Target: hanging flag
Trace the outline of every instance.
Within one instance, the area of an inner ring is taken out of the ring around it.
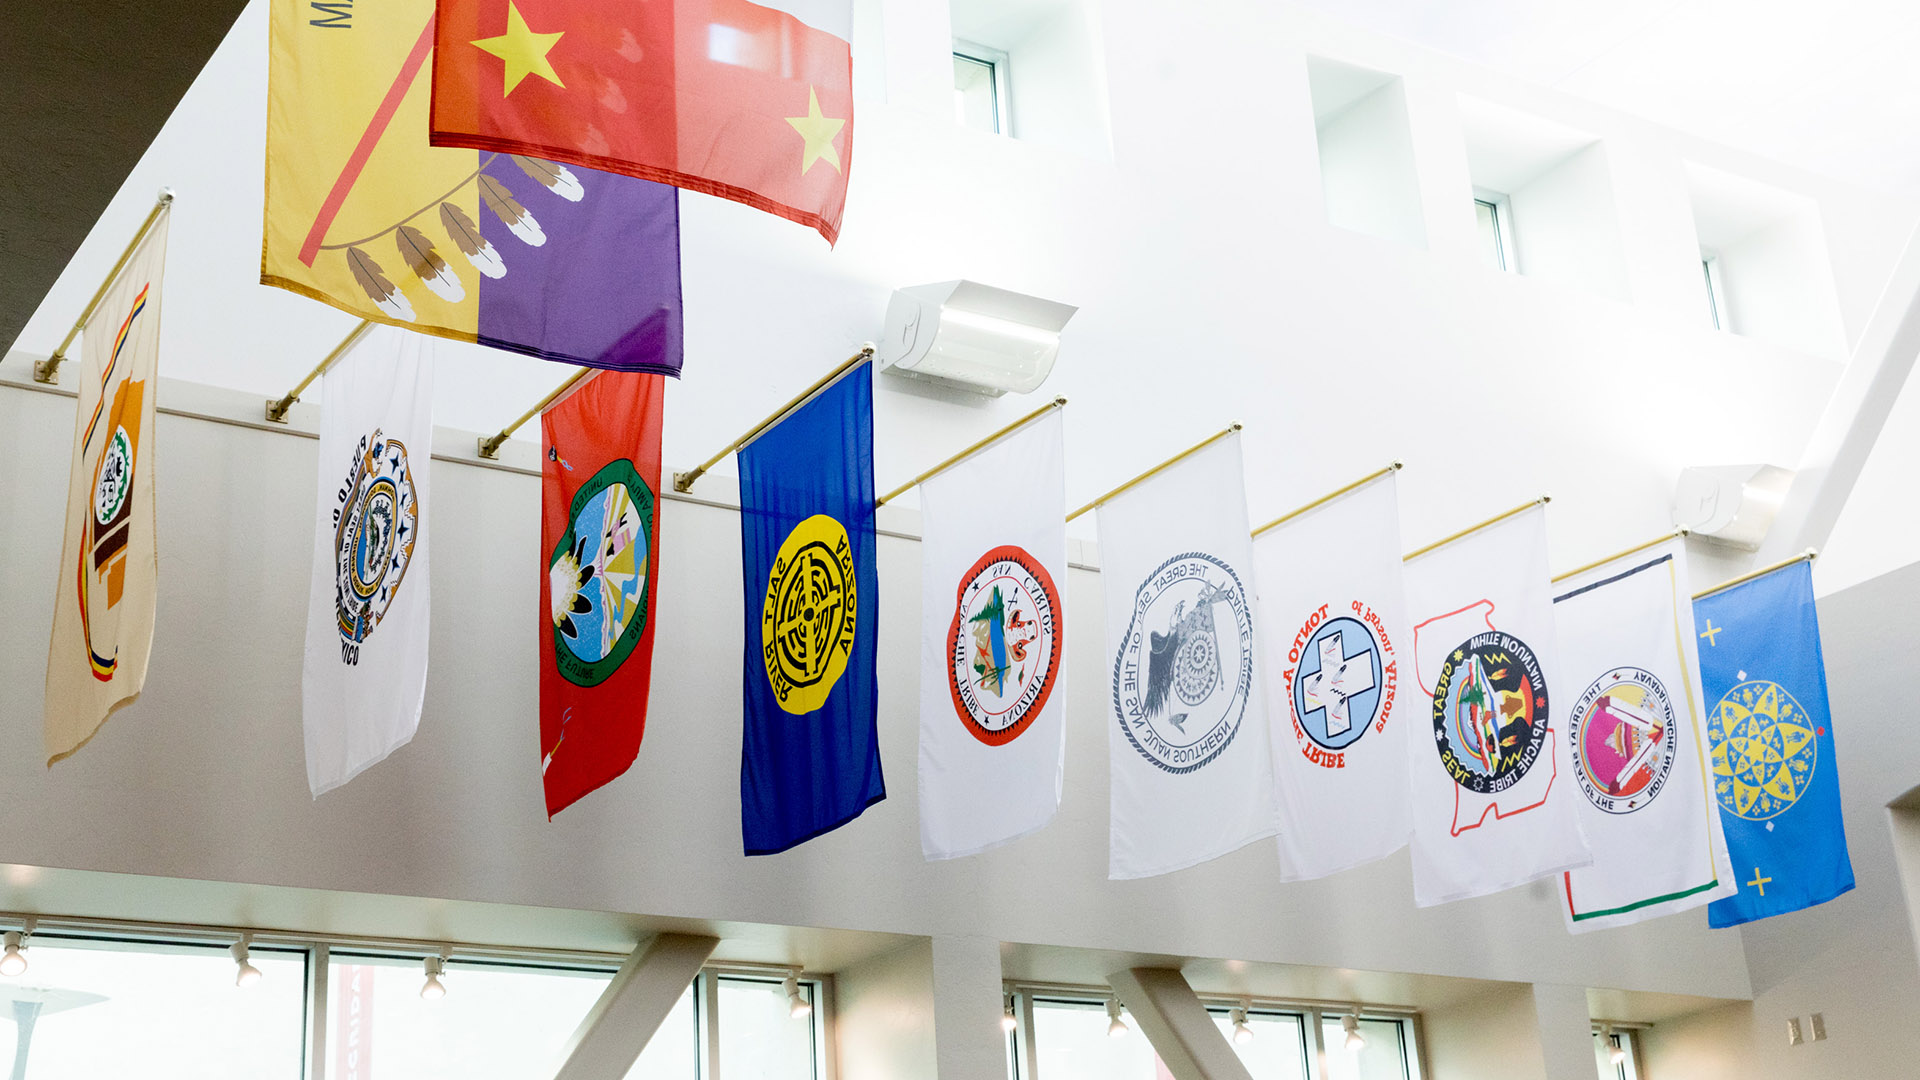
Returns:
[[[1561,906],[1573,933],[1629,924],[1697,907],[1735,892],[1733,878],[1708,776],[1703,696],[1699,683],[1684,541],[1676,537],[1639,553],[1581,573],[1559,584],[1554,610],[1566,689],[1565,736],[1572,755],[1571,779],[1582,795],[1577,804],[1594,857],[1593,865],[1564,874]]]
[[[1821,904],[1853,889],[1855,882],[1846,844],[1822,650],[1809,562],[1804,560],[1696,600],[1694,610],[1711,751],[1712,776],[1739,893],[1709,905],[1709,926],[1724,928]]]
[[[1066,624],[1063,607],[1066,560],[1063,415],[1056,408],[954,467],[921,483],[923,596],[919,776],[922,851],[929,860],[972,855],[1039,830],[1055,816],[1062,790],[1066,699],[1060,685]]]
[[[74,446],[45,688],[44,743],[49,766],[83,746],[114,711],[133,702],[142,691],[153,637],[157,580],[153,485],[156,387],[162,287],[169,214],[162,212],[96,306],[83,327]]]
[[[814,228],[832,243],[837,237],[844,208],[852,142],[851,1],[842,0],[662,0],[646,4],[609,4],[586,0],[439,0],[433,76],[432,139],[435,146],[459,146],[565,162],[682,187],[734,200]]]
[[[1387,856],[1406,845],[1411,830],[1406,739],[1421,718],[1422,702],[1410,686],[1412,635],[1406,615],[1395,475],[1391,474],[1263,533],[1252,545],[1259,584],[1260,626],[1280,812],[1279,849],[1283,881],[1322,877]]]
[[[426,685],[429,631],[428,525],[433,383],[432,343],[418,336],[382,327],[370,333],[325,371],[322,383],[318,494],[302,684],[304,733],[310,790],[315,797],[342,785],[410,740],[418,726]]]
[[[626,771],[637,756],[644,731],[649,698],[658,562],[660,447],[664,382],[659,375],[610,371],[587,379],[541,414],[545,454],[542,470],[540,697],[541,769],[549,817]]]
[[[433,45],[434,0],[388,0],[382,3],[274,3],[271,10],[265,222],[261,280],[379,322],[579,365],[678,375],[683,360],[677,191],[619,175],[574,169],[528,155],[431,148],[426,137],[431,80],[421,73]]]
[[[875,563],[871,363],[862,363],[739,450],[745,619],[743,744],[741,778],[744,847],[747,855],[775,854],[837,828],[885,797],[877,739],[876,645],[879,601]]]
[[[1145,878],[1199,864],[1276,832],[1270,741],[1254,667],[1251,555],[1240,438],[1232,434],[1099,506],[1098,517],[1106,611],[1111,699],[1109,742],[1111,769],[1110,879]]]
[[[1534,507],[1411,560],[1405,574],[1418,693],[1426,700],[1428,722],[1408,739],[1414,823],[1412,861],[1417,905],[1428,906],[1495,892],[1593,862],[1574,800],[1581,798],[1566,772],[1570,761],[1562,719],[1575,692],[1558,675],[1555,623],[1549,581],[1544,509]]]

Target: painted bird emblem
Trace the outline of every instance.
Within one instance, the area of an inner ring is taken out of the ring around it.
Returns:
[[[1170,693],[1190,708],[1206,700],[1221,679],[1221,664],[1213,616],[1213,605],[1227,596],[1226,588],[1208,587],[1187,611],[1185,600],[1176,605],[1167,633],[1149,632],[1149,657],[1144,704],[1147,717],[1157,716],[1168,708]],[[1168,716],[1169,721],[1183,733],[1188,713],[1183,711]]]

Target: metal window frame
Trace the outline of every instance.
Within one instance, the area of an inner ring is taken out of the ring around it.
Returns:
[[[956,37],[952,43],[952,55],[956,58],[987,66],[991,69],[994,112],[994,133],[1010,137],[1015,135],[1013,119],[1010,55],[1007,51]]]
[[[1489,189],[1475,187],[1472,192],[1475,205],[1487,205],[1493,210],[1496,240],[1501,272],[1517,274],[1521,271],[1513,227],[1513,212],[1509,195]]]
[[[1709,318],[1713,329],[1733,332],[1724,286],[1724,278],[1719,255],[1703,249],[1700,254],[1700,261],[1707,292]]]

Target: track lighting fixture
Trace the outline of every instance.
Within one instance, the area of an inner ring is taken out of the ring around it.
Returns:
[[[1247,1023],[1247,1013],[1250,1002],[1243,1000],[1242,1005],[1232,1010],[1230,1014],[1233,1040],[1236,1044],[1247,1044],[1252,1042],[1255,1037],[1254,1033]]]
[[[262,971],[250,963],[249,955],[250,935],[244,935],[228,949],[237,967],[235,985],[242,988],[252,986],[262,978]]]
[[[27,920],[20,931],[7,931],[0,940],[4,945],[4,949],[0,953],[0,976],[13,977],[26,973],[28,962],[23,952],[35,925],[34,920]]]
[[[446,993],[446,988],[440,977],[444,974],[445,957],[441,955],[425,956],[423,963],[425,979],[419,993],[421,999],[430,1001],[442,999]]]
[[[1612,1024],[1605,1024],[1602,1030],[1601,1037],[1608,1047],[1608,1058],[1610,1063],[1614,1065],[1620,1065],[1625,1059],[1627,1055],[1625,1047],[1619,1043]]]
[[[1342,1027],[1345,1034],[1344,1047],[1349,1053],[1357,1053],[1364,1049],[1366,1042],[1364,1035],[1359,1031],[1359,1007],[1357,1004],[1352,1012],[1342,1018]]]
[[[1009,994],[1004,996],[1003,1014],[1001,1024],[1003,1031],[1010,1034],[1018,1028],[1018,1021],[1013,996]]]
[[[1121,1006],[1117,999],[1109,998],[1106,1003],[1106,1010],[1110,1018],[1108,1034],[1111,1038],[1122,1038],[1129,1034],[1130,1029],[1121,1016]]]
[[[795,1020],[808,1018],[812,1012],[812,1005],[801,992],[796,974],[791,974],[785,979],[784,988],[788,1003],[790,1017]]]

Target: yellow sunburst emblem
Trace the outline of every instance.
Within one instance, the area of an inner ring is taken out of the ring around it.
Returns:
[[[845,669],[852,650],[857,625],[858,599],[853,558],[847,530],[831,516],[817,514],[803,520],[790,532],[777,551],[769,577],[762,618],[763,661],[775,699],[783,710],[799,716],[821,708]]]
[[[1717,798],[1727,810],[1744,819],[1760,821],[1774,818],[1792,807],[1811,784],[1817,764],[1819,732],[1797,701],[1777,683],[1758,680],[1738,683],[1719,702],[1708,719]]]

